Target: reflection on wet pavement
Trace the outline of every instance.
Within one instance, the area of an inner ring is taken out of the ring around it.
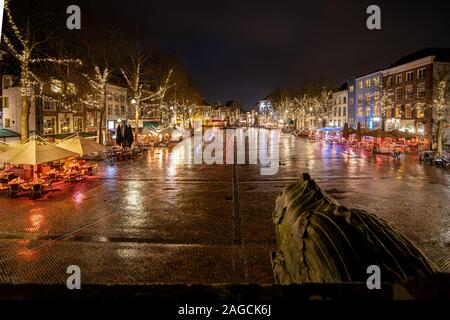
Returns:
[[[192,154],[178,147],[173,153],[166,149],[152,149],[146,159],[112,165],[102,163],[98,176],[80,183],[59,184],[41,200],[10,199],[5,195],[0,195],[0,283],[66,283],[66,268],[70,265],[81,266],[83,283],[222,283],[227,282],[272,283],[272,277],[269,254],[275,247],[275,234],[271,216],[276,196],[288,184],[296,180],[301,173],[308,172],[344,205],[368,210],[377,214],[413,240],[443,271],[450,271],[450,173],[419,163],[417,156],[404,157],[398,164],[386,156],[371,157],[368,153],[317,143],[309,143],[302,139],[287,135],[280,135],[280,165],[278,173],[272,176],[261,176],[258,165],[194,165]]]

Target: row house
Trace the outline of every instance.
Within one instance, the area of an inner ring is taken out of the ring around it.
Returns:
[[[447,82],[450,77],[450,49],[442,48],[427,48],[401,58],[386,69],[348,80],[348,120],[350,125],[355,128],[359,122],[362,127],[372,129],[382,128],[387,131],[396,129],[418,134],[423,137],[432,138],[435,119],[431,106],[436,96],[436,83],[440,74],[447,70]],[[387,105],[383,106],[380,102],[384,95],[387,99]]]
[[[329,127],[342,128],[348,121],[348,88],[346,83],[334,92],[333,91],[331,102],[330,100],[332,110],[330,119],[329,120]]]
[[[35,90],[35,97],[31,100],[29,123],[30,132],[44,136],[58,134],[65,134],[81,132],[85,130],[85,115],[82,107],[76,98],[78,92],[75,84],[71,82],[66,82],[64,87],[64,82],[57,78],[51,78],[40,88]],[[19,76],[6,75],[2,77],[2,98],[3,120],[3,127],[21,133],[21,124],[22,100]]]
[[[81,98],[84,94],[78,86],[74,82],[64,81],[56,77],[50,77],[41,88],[35,88],[35,96],[31,102],[29,122],[30,133],[43,136],[62,135],[85,132],[97,133],[99,120],[99,112],[91,109],[84,104]],[[2,77],[2,105],[3,113],[2,126],[18,133],[21,133],[21,122],[22,101],[20,85],[20,79],[16,76],[6,75]],[[122,119],[126,120],[133,110],[128,110],[127,89],[113,84],[107,84],[107,103],[105,117],[103,120],[103,128],[115,129],[118,123]]]
[[[363,128],[372,129],[382,128],[382,124],[381,111],[378,102],[381,96],[383,74],[380,70],[366,75],[355,78],[350,87],[349,85],[349,95],[352,99],[353,107],[355,108],[353,114],[354,118],[353,124],[360,123]]]
[[[442,73],[447,78],[442,80],[450,81],[450,49],[425,49],[418,52],[400,59],[388,69],[384,70],[384,87],[387,92],[389,99],[389,104],[386,109],[385,120],[385,130],[392,130],[397,129],[414,133],[416,133],[421,136],[426,136],[431,139],[433,135],[433,125],[435,118],[431,105],[437,97],[436,86]]]

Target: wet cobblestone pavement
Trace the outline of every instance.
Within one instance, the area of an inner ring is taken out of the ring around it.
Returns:
[[[259,167],[250,165],[183,165],[179,154],[163,149],[151,150],[148,157],[136,161],[101,165],[98,175],[83,182],[58,184],[43,199],[31,200],[25,198],[11,199],[6,195],[0,195],[0,283],[65,284],[67,277],[66,270],[69,265],[79,265],[82,271],[82,283],[98,284],[203,283],[269,283],[273,281],[269,254],[275,247],[275,234],[271,216],[277,194],[303,172],[308,172],[330,193],[344,205],[374,212],[409,237],[444,271],[450,272],[450,174],[438,168],[420,164],[416,156],[403,157],[400,163],[395,163],[386,156],[371,157],[363,153],[348,152],[340,147],[308,142],[288,135],[282,135],[280,147],[280,169],[276,176],[261,176]]]

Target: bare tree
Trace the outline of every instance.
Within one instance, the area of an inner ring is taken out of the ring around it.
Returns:
[[[172,70],[170,70],[165,81],[155,90],[151,90],[154,86],[148,81],[149,77],[148,71],[149,69],[149,54],[145,52],[137,45],[135,49],[131,52],[128,63],[122,65],[120,70],[126,82],[131,93],[131,102],[135,109],[135,142],[138,143],[138,134],[139,122],[141,114],[144,110],[155,106],[155,103],[162,101],[168,89]]]
[[[103,144],[103,125],[106,114],[107,106],[107,85],[111,74],[110,70],[107,65],[101,68],[99,65],[94,65],[94,68],[92,74],[82,73],[87,80],[91,90],[85,97],[84,104],[91,110],[95,112],[98,116],[98,139],[99,143]]]
[[[20,67],[21,107],[22,105],[21,116],[21,140],[26,141],[29,137],[29,119],[31,106],[31,102],[35,95],[36,86],[42,87],[43,82],[33,70],[33,66],[44,63],[61,64],[81,64],[81,61],[76,59],[62,59],[54,57],[47,57],[40,54],[40,47],[44,44],[48,42],[51,37],[51,32],[47,39],[37,40],[33,31],[35,27],[27,23],[23,30],[19,28],[14,19],[10,6],[10,0],[5,0],[4,10],[11,32],[12,38],[3,33],[3,39],[10,53],[18,60]]]

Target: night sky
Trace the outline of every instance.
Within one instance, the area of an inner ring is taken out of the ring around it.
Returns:
[[[119,1],[102,0],[98,1],[78,1],[84,16],[90,19],[82,27],[89,27],[92,21],[111,24],[129,36],[138,38],[184,59],[190,75],[203,97],[211,101],[239,100],[248,108],[275,89],[282,87],[299,87],[304,80],[317,80],[323,77],[333,81],[338,87],[349,77],[377,70],[387,66],[402,56],[425,47],[450,47],[450,1],[357,1],[240,1],[169,1],[135,0]],[[378,4],[382,11],[382,31],[371,31],[366,28],[366,8],[371,4]]]

